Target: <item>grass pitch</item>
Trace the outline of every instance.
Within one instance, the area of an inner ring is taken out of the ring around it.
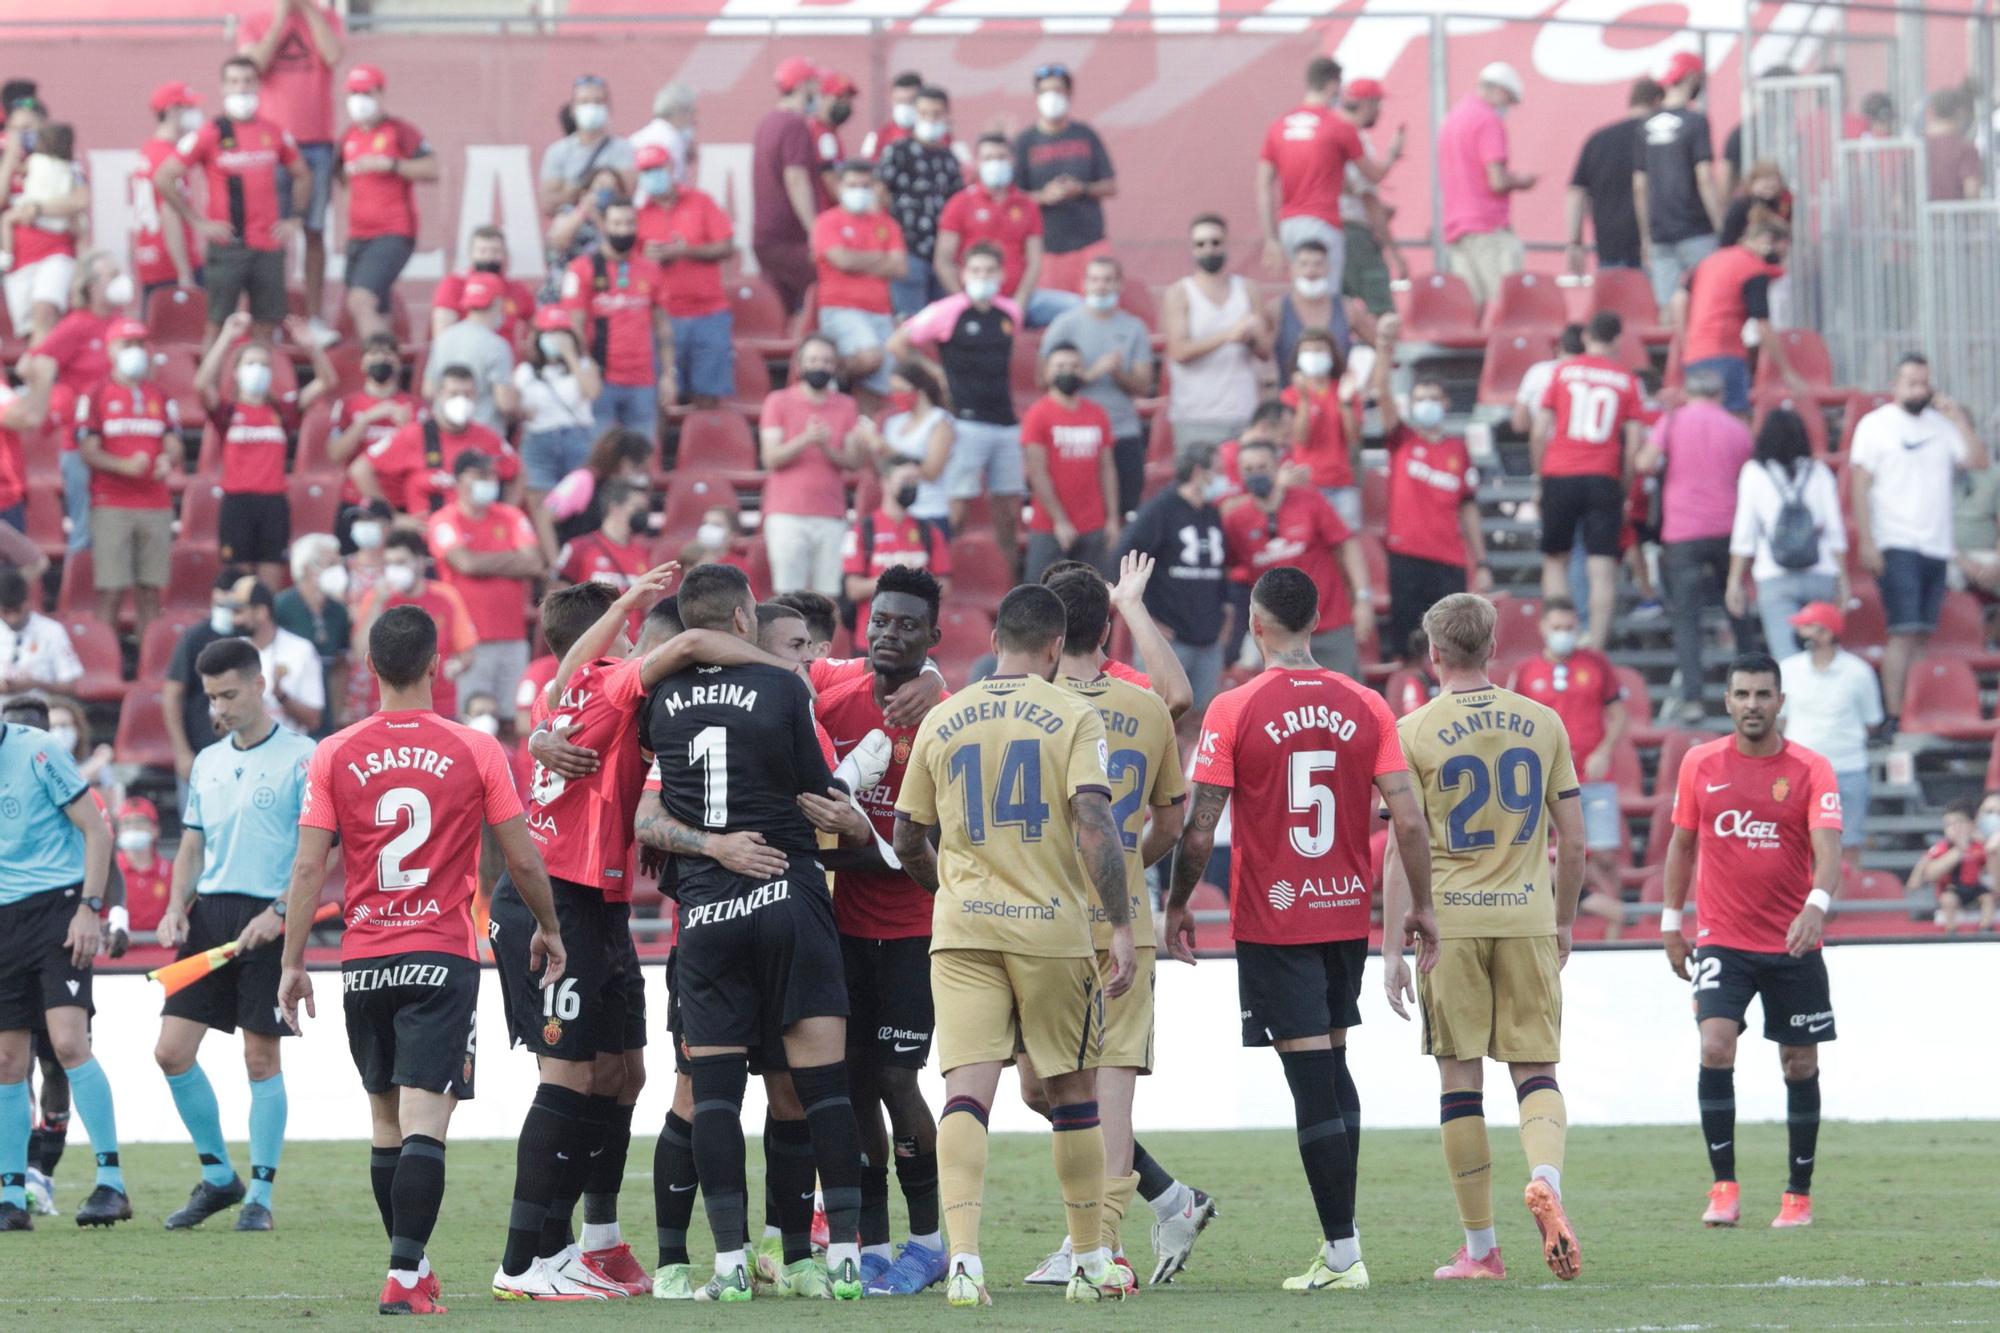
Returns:
[[[429,1254],[443,1276],[451,1327],[615,1326],[919,1328],[952,1318],[990,1327],[1493,1329],[1855,1329],[2000,1325],[2000,1257],[1990,1224],[2000,1193],[2000,1123],[1828,1124],[1820,1139],[1815,1226],[1800,1232],[1769,1231],[1782,1187],[1783,1127],[1746,1124],[1738,1138],[1746,1223],[1739,1231],[1705,1231],[1698,1223],[1708,1177],[1695,1127],[1573,1131],[1565,1177],[1566,1201],[1583,1246],[1584,1275],[1558,1284],[1541,1263],[1534,1225],[1518,1199],[1526,1170],[1512,1129],[1493,1131],[1498,1222],[1507,1282],[1439,1285],[1428,1276],[1460,1242],[1435,1131],[1364,1131],[1358,1217],[1373,1288],[1362,1294],[1285,1295],[1276,1284],[1309,1263],[1317,1236],[1292,1137],[1282,1132],[1145,1135],[1149,1148],[1171,1171],[1217,1195],[1222,1208],[1180,1280],[1115,1307],[1066,1307],[1058,1292],[1017,1285],[1063,1235],[1046,1136],[996,1136],[983,1230],[993,1310],[950,1312],[939,1294],[838,1306],[771,1299],[727,1308],[638,1300],[581,1306],[497,1305],[486,1287],[500,1252],[513,1174],[513,1145],[482,1140],[451,1145],[447,1198]],[[194,1233],[166,1234],[160,1220],[183,1200],[196,1175],[191,1150],[141,1145],[124,1153],[137,1218],[109,1233],[80,1231],[68,1217],[39,1218],[36,1234],[0,1236],[0,1328],[156,1330],[373,1326],[387,1248],[367,1185],[365,1144],[288,1145],[275,1201],[279,1229],[271,1235],[234,1234],[228,1213]],[[623,1203],[626,1235],[649,1268],[653,1257],[649,1138],[635,1143]],[[67,1213],[85,1193],[90,1161],[81,1134],[58,1174],[58,1203]],[[1126,1245],[1143,1280],[1151,1272],[1147,1211],[1137,1202]],[[752,1199],[761,1198],[752,1141]]]

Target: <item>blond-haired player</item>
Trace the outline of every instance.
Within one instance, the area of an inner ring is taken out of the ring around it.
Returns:
[[[1400,739],[1424,801],[1430,827],[1432,891],[1441,945],[1437,966],[1416,980],[1426,1052],[1437,1059],[1441,1080],[1440,1112],[1445,1154],[1465,1233],[1465,1245],[1434,1276],[1443,1280],[1505,1277],[1493,1225],[1491,1159],[1482,1107],[1483,1059],[1507,1062],[1519,1100],[1520,1132],[1532,1172],[1524,1199],[1540,1228],[1545,1260],[1558,1278],[1572,1280],[1580,1270],[1580,1248],[1560,1203],[1567,1112],[1555,1079],[1561,1029],[1561,968],[1568,957],[1586,847],[1576,771],[1564,724],[1551,709],[1489,682],[1485,671],[1494,647],[1496,608],[1483,597],[1465,592],[1444,597],[1423,618],[1441,695],[1399,722]],[[1399,951],[1385,950],[1385,982],[1391,1006],[1404,1018],[1410,976]],[[1385,879],[1385,920],[1394,920],[1406,885],[1392,843]],[[1553,824],[1557,855],[1552,887],[1547,851]]]

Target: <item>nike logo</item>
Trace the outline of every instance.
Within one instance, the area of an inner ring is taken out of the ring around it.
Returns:
[[[894,1051],[901,1053],[921,1049],[922,1043],[912,1043],[908,1044],[900,1043],[895,1043],[893,1047]]]
[[[1795,1165],[1802,1166],[1810,1165],[1814,1161],[1813,1157],[1794,1158]]]
[[[1832,1026],[1832,1020],[1828,1020],[1820,1023],[1808,1025],[1808,1033],[1816,1033],[1827,1029]]]
[[[1706,785],[1706,792],[1711,793],[1727,788],[1730,784],[1725,782],[1721,784],[1712,784]]]
[[[1711,1143],[1707,1145],[1710,1151],[1719,1151],[1730,1146],[1733,1141],[1723,1141],[1719,1143]]]
[[[685,1186],[670,1184],[669,1188],[671,1193],[689,1192],[696,1188],[696,1184],[690,1184]]]
[[[1928,442],[1922,439],[1914,441],[1901,441],[1902,447],[1907,451],[1913,451],[1923,447]]]
[[[558,1151],[555,1155],[557,1160],[566,1162],[570,1160],[570,1158],[568,1154]]]
[[[799,1197],[803,1200],[811,1201],[815,1199],[816,1195],[815,1191],[809,1190],[802,1193]]]

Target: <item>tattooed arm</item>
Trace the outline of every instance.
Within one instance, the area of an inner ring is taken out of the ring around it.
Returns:
[[[1211,857],[1215,832],[1230,796],[1230,789],[1212,784],[1196,782],[1174,863],[1167,904],[1166,927],[1166,945],[1172,956],[1190,964],[1194,963],[1195,928],[1187,904]]]
[[[933,829],[899,812],[894,829],[892,846],[905,872],[928,892],[937,893],[939,880],[936,851],[932,841]]]
[[[754,878],[769,878],[783,875],[789,866],[785,853],[766,844],[761,834],[752,831],[718,834],[695,829],[675,819],[665,809],[658,792],[644,792],[635,814],[634,833],[641,845],[676,855],[711,858],[735,873]]]
[[[1070,802],[1081,860],[1113,931],[1109,951],[1111,973],[1103,979],[1105,997],[1114,999],[1130,989],[1136,972],[1135,946],[1130,917],[1130,902],[1122,842],[1107,793],[1097,789],[1074,793]]]

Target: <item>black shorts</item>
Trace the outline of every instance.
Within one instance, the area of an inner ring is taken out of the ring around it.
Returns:
[[[599,1054],[616,1054],[645,1045],[643,984],[629,930],[629,905],[607,903],[598,889],[558,878],[551,878],[557,917],[567,957],[564,977],[552,987],[544,987],[529,966],[529,944],[537,925],[509,875],[503,872],[492,897],[489,931],[502,989],[509,1038],[540,1056],[573,1061],[589,1061]]]
[[[1800,959],[1784,954],[1752,952],[1707,944],[1696,949],[1692,971],[1694,1007],[1697,1023],[1713,1018],[1734,1019],[1740,1032],[1748,1027],[1744,1017],[1752,995],[1762,997],[1765,1039],[1787,1046],[1814,1045],[1836,1039],[1828,976],[1822,950],[1813,950]]]
[[[1466,592],[1468,585],[1467,570],[1464,566],[1390,552],[1387,557],[1390,629],[1381,647],[1388,655],[1399,657],[1406,653],[1411,635],[1422,626],[1423,617],[1430,607],[1447,595]]]
[[[220,558],[226,564],[284,563],[288,560],[291,541],[291,526],[288,496],[283,494],[225,494],[220,499],[217,530]]]
[[[65,940],[81,899],[81,884],[36,893],[0,907],[0,941],[5,941],[4,953],[0,953],[0,1031],[44,1029],[43,1016],[47,1010],[70,1005],[92,1010],[92,969],[74,967]]]
[[[849,1014],[839,940],[823,870],[812,855],[794,853],[786,876],[763,882],[717,867],[682,877],[679,887],[679,937],[675,969],[684,1039],[689,1047],[739,1047],[781,1051],[785,1029],[806,1018]]]
[[[925,1066],[933,1037],[934,1007],[930,980],[930,936],[876,940],[841,934],[840,945],[850,1010],[846,1037],[850,1059],[865,1058],[881,1066],[916,1069]]]
[[[252,320],[262,324],[278,324],[287,314],[284,255],[280,250],[258,250],[236,243],[209,246],[202,272],[210,325],[220,326],[237,308],[240,299],[247,294]]]
[[[241,1027],[247,1032],[276,1036],[292,1035],[279,1010],[277,997],[283,950],[281,940],[241,954],[234,961],[165,999],[162,1016],[188,1019],[225,1034]],[[244,894],[220,893],[197,895],[190,909],[187,937],[175,957],[184,959],[235,940],[251,920],[271,908],[271,900]]]
[[[357,289],[366,290],[377,298],[379,311],[386,315],[391,308],[391,290],[414,252],[414,239],[407,236],[387,235],[349,241],[346,252],[345,285],[351,291]]]
[[[664,969],[667,991],[666,1025],[674,1055],[674,1066],[677,1073],[684,1075],[691,1074],[691,1065],[687,1051],[679,998],[677,971],[678,944],[669,950]]]
[[[1239,942],[1236,947],[1243,1045],[1252,1047],[1325,1034],[1361,1024],[1358,1002],[1368,950],[1366,938],[1313,944],[1279,945]]]
[[[1588,556],[1617,558],[1624,520],[1625,494],[1616,478],[1594,475],[1543,477],[1541,484],[1540,514],[1542,527],[1539,548],[1544,555],[1567,555],[1580,540]]]
[[[476,960],[452,954],[417,952],[346,961],[342,967],[344,1012],[351,1055],[367,1092],[376,1096],[396,1087],[409,1087],[469,1100],[475,1095],[476,1017],[480,967]]]

